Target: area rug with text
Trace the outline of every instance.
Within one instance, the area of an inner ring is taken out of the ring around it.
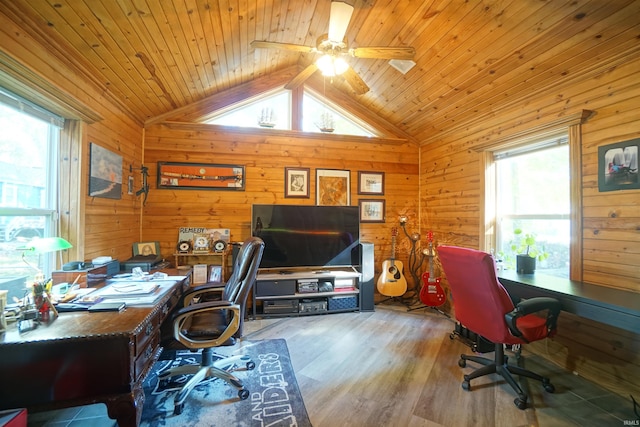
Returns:
[[[240,400],[236,389],[220,379],[210,379],[197,386],[187,397],[181,415],[174,415],[174,398],[180,385],[188,380],[187,376],[174,378],[170,384],[158,384],[157,372],[166,368],[168,364],[175,366],[200,362],[200,354],[187,351],[179,352],[174,361],[158,361],[144,383],[145,401],[140,425],[144,427],[167,426],[228,426],[251,427],[274,426],[311,426],[305,406],[298,387],[285,339],[244,341],[241,346],[215,348],[215,354],[222,356],[241,354],[248,355],[255,364],[255,370],[244,370],[242,366],[233,374],[241,380],[250,394],[248,399]]]

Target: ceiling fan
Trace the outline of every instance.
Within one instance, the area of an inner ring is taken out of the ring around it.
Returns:
[[[296,44],[253,40],[250,45],[255,48],[271,48],[308,53],[322,54],[318,59],[304,69],[285,86],[286,89],[293,89],[297,87],[310,77],[315,72],[320,69],[323,75],[328,76],[342,75],[357,94],[364,94],[370,89],[362,79],[348,64],[344,57],[379,59],[412,60],[416,50],[412,47],[369,47],[349,48],[345,39],[345,34],[350,21],[354,8],[350,5],[341,1],[332,1],[331,8],[328,34],[320,36],[315,47]]]

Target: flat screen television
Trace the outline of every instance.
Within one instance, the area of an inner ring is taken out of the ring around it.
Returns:
[[[301,205],[254,204],[252,208],[252,235],[262,238],[265,243],[265,247],[260,267],[262,269],[271,269],[284,271],[299,267],[315,268],[357,265],[359,244],[359,208],[355,206],[325,206]]]

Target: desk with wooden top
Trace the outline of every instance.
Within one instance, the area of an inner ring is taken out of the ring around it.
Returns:
[[[140,420],[144,398],[142,383],[160,354],[160,325],[176,305],[182,292],[189,286],[190,276],[186,275],[183,280],[176,281],[164,295],[150,307],[131,306],[120,312],[89,313],[85,311],[62,313],[48,325],[44,324],[28,332],[18,333],[15,323],[4,333],[0,333],[0,409],[19,408],[25,407],[30,411],[46,410],[97,403],[106,403],[109,418],[116,419],[120,427],[137,426]],[[175,270],[166,272],[172,275],[182,274]]]

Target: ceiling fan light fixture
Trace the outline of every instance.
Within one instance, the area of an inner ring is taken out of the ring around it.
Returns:
[[[342,74],[348,69],[348,65],[345,60],[339,57],[333,56],[328,54],[320,57],[316,62],[316,64],[321,71],[324,76],[330,77]]]

